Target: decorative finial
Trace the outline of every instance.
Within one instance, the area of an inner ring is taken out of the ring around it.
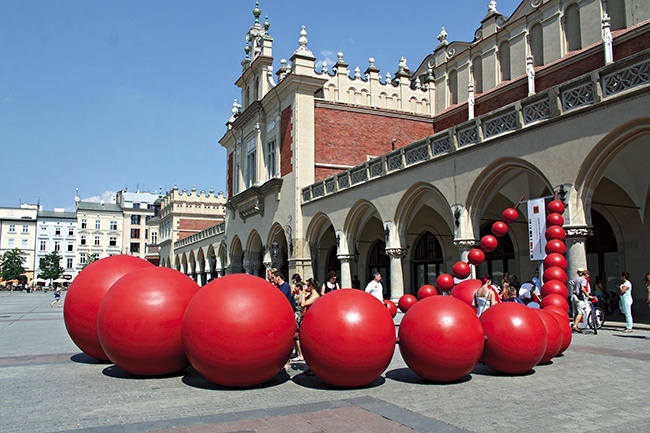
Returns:
[[[361,78],[361,74],[359,66],[357,66],[354,71],[355,71],[354,77],[356,78],[354,79],[359,79]]]
[[[375,68],[375,58],[371,57],[368,60],[369,64],[369,68]]]
[[[406,62],[406,57],[402,56],[398,65],[399,70],[402,71],[408,71],[409,69]]]
[[[259,1],[256,1],[255,5],[255,9],[253,10],[253,14],[255,17],[255,23],[259,23],[259,16],[261,15],[261,11],[259,8]]]
[[[492,0],[488,5],[488,14],[497,13],[498,13],[497,9],[497,5],[496,1]]]
[[[304,25],[302,28],[300,32],[300,37],[298,41],[298,42],[300,46],[298,50],[299,51],[309,51],[307,47],[308,41],[307,36],[306,38],[307,33]]]
[[[268,31],[270,27],[270,24],[268,20],[268,15],[267,17],[266,15],[264,24],[265,34],[269,35],[268,34]]]
[[[437,37],[437,38],[441,44],[447,44],[447,39],[448,35],[444,27],[444,25],[441,30],[441,31]]]

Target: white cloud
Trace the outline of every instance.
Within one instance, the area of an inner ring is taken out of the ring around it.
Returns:
[[[86,198],[82,198],[81,201],[92,202],[96,202],[98,203],[103,201],[105,203],[114,203],[114,199],[116,192],[114,191],[106,191],[102,193],[103,194],[93,196]]]

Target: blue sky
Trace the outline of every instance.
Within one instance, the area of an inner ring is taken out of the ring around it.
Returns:
[[[254,0],[0,0],[0,189],[0,206],[14,207],[39,201],[46,211],[58,207],[73,209],[76,189],[82,199],[102,199],[120,189],[153,191],[188,188],[225,191],[225,151],[217,142],[223,136],[234,98],[240,100],[239,90],[234,84],[240,73],[246,32],[253,23]],[[263,0],[258,5],[271,24],[269,32],[274,39],[274,70],[278,69],[281,57],[289,59],[298,46],[300,27],[305,24],[309,46],[320,64],[325,58],[331,66],[340,50],[352,70],[358,65],[364,71],[371,56],[382,74],[395,72],[401,55],[413,70],[438,45],[437,36],[444,25],[450,40],[470,41],[487,11],[488,0],[467,0],[400,4],[393,1],[356,2],[342,1],[319,2]],[[508,17],[521,2],[513,0],[497,1],[497,9]]]

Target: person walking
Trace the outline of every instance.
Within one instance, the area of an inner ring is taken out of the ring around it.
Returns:
[[[621,310],[625,316],[626,320],[626,329],[622,332],[632,332],[633,324],[633,320],[632,316],[631,307],[633,302],[632,293],[632,285],[629,279],[629,274],[626,272],[621,272],[621,279],[622,283],[619,287],[620,291],[620,306]]]
[[[491,276],[486,274],[481,278],[482,286],[477,289],[474,294],[472,302],[473,307],[477,308],[477,316],[481,316],[482,313],[496,303],[496,297],[494,292],[490,287],[492,283]]]
[[[49,305],[52,307],[56,304],[58,304],[59,307],[62,307],[61,300],[61,290],[62,290],[61,286],[57,284],[55,287],[54,294],[54,301]]]
[[[376,272],[373,279],[366,285],[365,291],[373,296],[383,303],[383,287],[381,283],[382,275],[378,272]]]

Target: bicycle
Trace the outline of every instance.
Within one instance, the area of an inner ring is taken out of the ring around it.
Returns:
[[[585,301],[589,303],[589,311],[585,314],[587,314],[587,325],[593,330],[595,335],[597,335],[597,331],[603,326],[605,318],[605,314],[602,308],[597,305],[599,301],[597,297],[593,295],[592,299]]]

